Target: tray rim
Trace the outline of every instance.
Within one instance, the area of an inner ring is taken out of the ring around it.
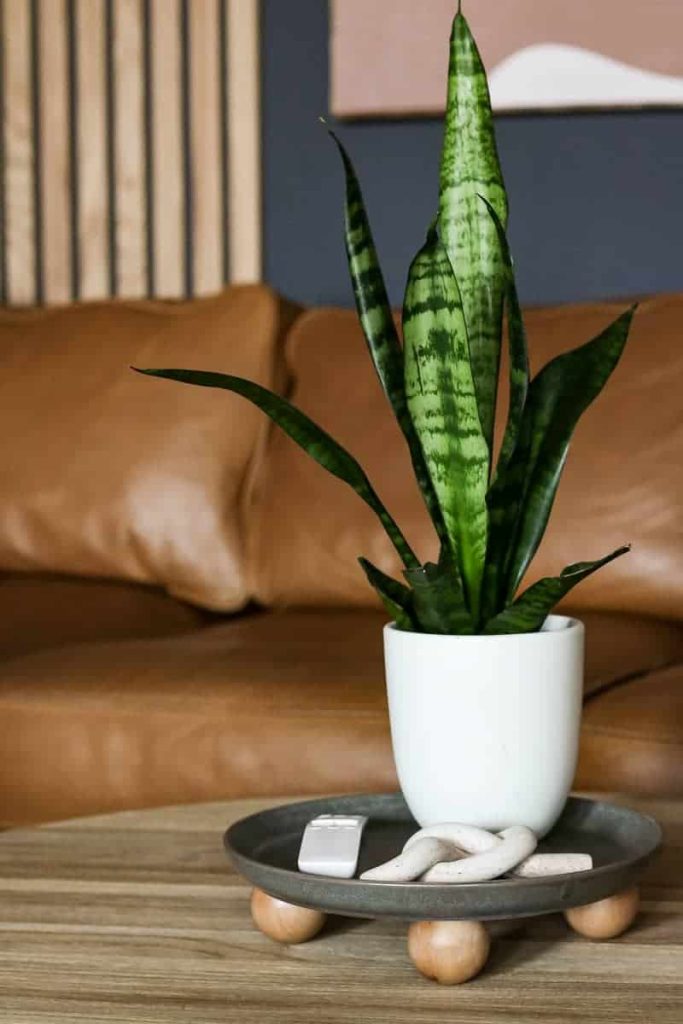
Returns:
[[[512,891],[540,895],[551,887],[583,889],[586,882],[595,882],[600,889],[600,882],[613,875],[640,873],[662,847],[662,828],[654,817],[635,809],[598,798],[570,794],[566,806],[599,806],[633,816],[652,830],[650,847],[631,857],[625,857],[586,871],[526,879],[502,879],[459,885],[416,882],[392,883],[333,878],[303,873],[265,863],[241,852],[232,845],[232,839],[236,832],[266,814],[311,808],[320,813],[322,805],[331,801],[403,799],[399,790],[388,793],[349,793],[279,804],[248,815],[231,824],[222,837],[227,854],[240,873],[255,885],[260,883],[252,877],[266,871],[270,879],[282,882],[287,901],[298,905],[318,907],[322,904],[303,895],[292,896],[289,883],[299,884],[303,890],[331,884],[335,892],[363,895],[368,892],[383,893],[383,903],[395,897],[396,909],[361,912],[356,909],[347,911],[338,907],[327,912],[342,915],[410,918],[415,916],[399,906],[401,902],[428,892],[435,900],[454,896],[454,890],[464,891],[483,900]],[[553,912],[558,901],[555,897],[549,910],[534,909],[511,916],[529,916]],[[588,901],[569,897],[562,901],[562,906],[575,906]],[[482,919],[501,916],[482,912],[476,915]],[[277,891],[271,894],[283,899]]]

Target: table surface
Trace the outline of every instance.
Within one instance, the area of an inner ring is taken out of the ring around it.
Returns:
[[[645,801],[621,800],[658,817],[665,830],[665,848],[644,878],[642,911],[634,928],[611,943],[590,943],[570,933],[560,916],[532,919],[513,932],[496,938],[484,974],[465,985],[449,989],[421,979],[406,956],[406,925],[390,921],[331,920],[319,937],[304,945],[284,948],[263,937],[251,924],[248,905],[249,887],[228,865],[220,843],[223,829],[239,817],[282,801],[246,801],[132,812],[30,829],[8,831],[0,835],[0,1021],[9,1024],[122,1022],[220,1024],[319,1024],[429,1024],[433,1022],[529,1024],[610,1023],[681,1024],[683,1007],[683,803]]]

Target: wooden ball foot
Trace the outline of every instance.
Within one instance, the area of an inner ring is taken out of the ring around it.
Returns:
[[[258,888],[254,888],[251,897],[251,913],[253,921],[260,931],[275,941],[286,944],[296,944],[305,942],[313,938],[322,929],[327,916],[319,911],[291,904],[271,896]]]
[[[565,911],[565,918],[574,931],[587,938],[595,940],[605,940],[613,938],[625,932],[635,919],[639,904],[639,893],[637,887],[621,892],[594,903]]]
[[[421,921],[410,925],[408,933],[408,952],[417,970],[426,977],[442,984],[460,984],[474,977],[482,970],[488,958],[490,947],[489,935],[484,925],[476,921]]]

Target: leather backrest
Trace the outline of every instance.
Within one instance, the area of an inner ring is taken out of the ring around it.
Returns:
[[[254,456],[268,428],[263,414],[237,396],[139,376],[128,367],[186,366],[241,374],[272,388],[276,384],[278,336],[291,319],[291,312],[267,287],[231,287],[219,296],[182,303],[110,302],[43,310],[0,311],[0,570],[51,572],[132,580],[162,585],[175,596],[218,611],[236,609],[247,601],[242,530],[241,504]]]
[[[626,541],[632,543],[633,551],[575,588],[571,606],[635,611],[668,617],[683,617],[682,479],[683,421],[683,295],[643,301],[637,314],[625,354],[602,395],[586,413],[577,429],[548,532],[526,581],[559,572],[568,563],[600,557]],[[323,604],[375,605],[375,599],[357,564],[357,555],[365,555],[386,571],[399,572],[394,553],[376,519],[353,492],[315,464],[278,431],[272,431],[250,518],[249,551],[251,589],[266,605]],[[422,558],[434,557],[436,549],[431,527],[417,493],[404,444],[376,380],[354,312],[332,309],[311,310],[297,321],[287,340],[287,355],[294,382],[293,400],[358,457],[378,492]],[[534,310],[526,314],[531,360],[535,372],[556,354],[592,338],[626,307],[608,303]]]

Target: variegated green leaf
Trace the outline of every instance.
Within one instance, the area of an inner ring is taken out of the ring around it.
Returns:
[[[500,473],[508,463],[516,447],[529,385],[529,365],[527,341],[522,312],[516,286],[513,264],[505,229],[495,209],[484,196],[479,197],[486,206],[495,226],[499,241],[502,259],[506,271],[505,284],[505,301],[507,317],[509,358],[509,403],[506,427],[495,472]]]
[[[526,334],[515,282],[513,265],[504,227],[495,210],[485,198],[481,196],[497,230],[503,262],[507,272],[506,289],[507,330],[509,354],[509,402],[507,422],[493,481],[505,470],[517,446],[529,384],[529,366]],[[489,532],[482,602],[484,616],[488,617],[497,611],[499,594],[504,576],[505,560],[510,541],[510,535],[500,528],[504,511],[492,503],[490,511]]]
[[[500,529],[510,539],[509,552],[505,568],[505,601],[511,601],[534,555],[545,531],[574,429],[582,414],[602,390],[618,362],[627,339],[635,306],[619,317],[595,339],[552,360],[531,383],[525,408],[520,436],[515,453],[489,495],[492,531]]]
[[[352,487],[377,515],[406,567],[417,566],[419,562],[393,519],[380,500],[358,462],[326,432],[285,399],[252,382],[239,377],[214,372],[179,369],[137,369],[140,373],[204,387],[223,389],[243,396],[264,412],[291,438],[317,462],[331,473]]]
[[[358,315],[375,369],[402,432],[408,445],[417,482],[440,539],[444,540],[446,535],[442,516],[424,460],[423,454],[408,411],[404,388],[404,365],[403,354],[365,207],[361,188],[350,157],[334,132],[329,131],[338,148],[344,166],[346,191],[345,212],[345,241],[348,263]]]
[[[420,631],[415,617],[413,605],[413,596],[411,590],[402,583],[380,570],[365,558],[360,556],[359,562],[371,586],[375,589],[392,621],[402,630],[409,631]]]
[[[405,386],[409,411],[417,433],[444,518],[454,558],[461,575],[468,607],[474,621],[478,620],[480,593],[486,552],[487,530],[486,492],[488,483],[489,451],[480,424],[470,361],[467,333],[458,288],[447,253],[435,231],[431,229],[426,242],[410,266],[404,306]]]
[[[602,567],[630,550],[629,546],[623,546],[598,561],[576,563],[564,569],[559,577],[546,577],[531,586],[507,608],[488,622],[483,630],[485,634],[502,634],[534,632],[540,629],[547,616],[558,602],[578,583]]]
[[[475,630],[473,621],[467,609],[459,573],[451,561],[440,560],[439,564],[428,563],[422,567],[404,570],[404,574],[412,589],[414,613],[422,632],[442,634],[471,635]]]
[[[498,156],[485,69],[465,18],[459,11],[454,20],[451,37],[445,134],[441,163],[439,228],[459,285],[470,344],[472,366],[483,432],[490,449],[492,444],[501,338],[502,309],[506,272],[502,262],[496,228],[479,196],[484,196],[494,209],[503,225],[507,225],[507,200]]]

